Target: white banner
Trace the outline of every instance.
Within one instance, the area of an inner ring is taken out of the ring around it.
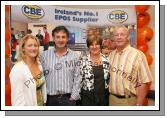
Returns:
[[[64,25],[81,27],[92,26],[112,26],[118,24],[126,24],[124,25],[132,24],[136,24],[136,13],[134,8],[114,8],[113,10],[111,5],[111,9],[80,9],[63,7],[43,5],[39,6],[31,5],[12,5],[11,10],[11,14],[12,20],[17,21],[28,23],[39,23],[43,22],[48,23],[52,23]]]

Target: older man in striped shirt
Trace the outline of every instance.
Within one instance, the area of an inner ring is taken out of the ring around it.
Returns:
[[[144,53],[134,48],[129,45],[129,33],[128,29],[124,26],[120,26],[116,27],[113,33],[116,46],[116,50],[112,51],[109,58],[110,58],[110,75],[109,90],[110,94],[109,99],[109,105],[112,106],[125,106],[140,105],[144,105],[145,99],[146,101],[146,96],[149,90],[152,79],[152,75],[151,75],[147,61],[145,56]]]
[[[40,58],[45,74],[47,89],[48,90],[47,93],[48,94],[47,99],[47,105],[50,106],[72,106],[76,105],[76,100],[77,100],[81,97],[79,96],[80,88],[80,83],[81,79],[79,71],[79,61],[78,54],[77,54],[73,51],[67,48],[67,44],[69,36],[69,31],[63,26],[59,26],[54,29],[53,28],[52,35],[55,43],[55,47],[56,48],[45,51],[44,51]]]

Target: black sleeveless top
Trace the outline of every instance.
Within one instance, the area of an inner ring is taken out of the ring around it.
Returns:
[[[105,90],[105,83],[104,76],[103,65],[100,65],[96,66],[92,66],[94,75],[94,97],[93,95],[94,99],[94,104],[98,106],[104,106],[106,105]]]
[[[81,106],[106,106],[110,105],[107,103],[109,102],[108,95],[108,89],[105,89],[104,71],[103,66],[104,65],[99,65],[97,66],[92,66],[93,73],[94,77],[94,87],[93,91],[89,91],[81,90]]]

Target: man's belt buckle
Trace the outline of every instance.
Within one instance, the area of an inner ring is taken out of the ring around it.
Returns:
[[[62,98],[63,96],[63,94],[59,94],[58,97],[58,98]]]
[[[126,98],[131,98],[131,95],[125,95]]]

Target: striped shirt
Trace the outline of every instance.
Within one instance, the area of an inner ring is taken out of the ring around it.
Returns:
[[[120,52],[117,50],[112,51],[109,58],[110,58],[110,74],[109,91],[110,93],[118,95],[125,95],[125,91],[128,90],[134,94],[136,95],[136,88],[140,86],[143,83],[147,83],[152,81],[152,76],[145,56],[144,53],[128,45],[126,48],[125,48]]]
[[[73,51],[69,49],[67,49],[67,53],[65,55],[61,56],[57,56],[55,52],[55,49],[49,49],[51,50],[44,51],[41,55],[40,57],[41,63],[43,67],[45,75],[47,90],[48,95],[53,95],[62,94],[71,93],[71,97],[74,99],[78,99],[80,98],[79,94],[80,90],[80,85],[81,79],[79,71],[79,58],[78,54]]]

